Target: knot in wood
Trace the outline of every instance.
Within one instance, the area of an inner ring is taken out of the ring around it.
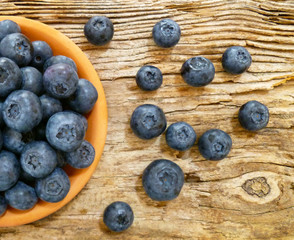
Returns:
[[[267,182],[266,178],[264,177],[257,177],[255,178],[254,178],[246,180],[242,187],[249,195],[255,195],[261,198],[262,197],[264,197],[269,194],[270,190],[270,186]]]

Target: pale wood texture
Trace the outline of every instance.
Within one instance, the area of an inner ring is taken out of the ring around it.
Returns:
[[[103,156],[91,180],[75,199],[59,211],[44,219],[25,226],[0,229],[0,239],[10,240],[43,239],[157,239],[294,239],[294,80],[294,1],[232,0],[208,0],[196,1],[180,0],[138,1],[134,0],[56,1],[11,1],[1,0],[1,15],[19,15],[39,20],[56,28],[69,37],[86,53],[98,72],[107,96],[109,115],[108,135]],[[200,155],[196,146],[183,154],[168,148],[163,135],[151,141],[140,140],[132,134],[129,124],[131,113],[137,106],[145,103],[152,103],[161,107],[166,114],[168,124],[178,121],[185,121],[191,124],[198,135],[211,128],[219,128],[229,133],[233,140],[233,148],[228,157],[220,162],[205,161]],[[185,173],[185,183],[179,198],[167,203],[158,203],[151,200],[144,193],[141,182],[142,171],[153,159],[166,158],[174,161],[182,167]],[[203,88],[193,88],[184,83],[179,73],[182,64],[186,59],[198,55],[202,55],[212,60],[217,71],[213,83]],[[268,106],[270,111],[270,121],[267,128],[255,134],[242,130],[237,119],[238,108],[244,103],[253,99],[259,100]],[[102,223],[102,214],[105,207],[115,200],[127,201],[132,207],[135,214],[134,225],[123,234],[111,234]],[[115,34],[111,43],[103,47],[96,47],[88,43],[83,34],[83,26],[92,15],[106,15],[114,22]],[[253,63],[248,72],[236,77],[223,72],[220,61],[222,53],[230,45],[241,45],[246,47],[252,55]],[[151,35],[153,25],[162,18],[174,18],[182,28],[182,36],[178,45],[172,49],[161,49],[154,44]],[[134,78],[137,71],[143,64],[153,64],[162,70],[164,77],[163,85],[157,92],[148,93],[138,90]]]

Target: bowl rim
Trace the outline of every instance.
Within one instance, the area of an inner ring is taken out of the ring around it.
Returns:
[[[0,16],[0,21],[7,19],[14,21],[20,25],[22,33],[28,36],[32,41],[37,40],[42,40],[47,42],[52,48],[54,55],[64,55],[73,59],[76,63],[78,70],[79,78],[84,78],[89,80],[97,89],[99,97],[91,113],[87,115],[89,125],[85,139],[92,143],[95,149],[95,159],[91,166],[85,169],[74,169],[68,166],[64,169],[69,175],[71,186],[70,190],[66,197],[61,201],[57,203],[48,203],[41,200],[30,210],[22,211],[9,207],[6,211],[0,218],[0,227],[16,226],[30,223],[46,217],[60,209],[74,198],[88,182],[93,174],[97,166],[103,152],[107,134],[107,128],[108,116],[106,99],[102,84],[93,65],[82,50],[71,40],[66,36],[54,28],[39,21],[17,16]]]

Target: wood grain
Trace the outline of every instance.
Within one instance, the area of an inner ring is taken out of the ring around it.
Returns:
[[[99,74],[107,96],[109,115],[108,135],[103,156],[91,180],[75,199],[59,211],[44,219],[25,226],[0,229],[0,239],[10,240],[43,239],[129,239],[266,239],[294,239],[294,72],[294,1],[230,0],[158,0],[142,0],[51,1],[47,0],[31,1],[13,1],[1,0],[1,15],[19,15],[38,20],[54,27],[72,39],[87,55]],[[198,136],[210,128],[219,128],[229,133],[233,140],[233,148],[228,157],[220,162],[207,161],[201,157],[196,146],[184,153],[171,150],[165,143],[164,135],[149,141],[140,140],[130,131],[129,120],[133,111],[139,104],[150,103],[160,106],[166,114],[168,124],[178,121],[186,121],[192,125]],[[142,171],[153,159],[166,158],[174,161],[181,166],[185,173],[185,182],[182,192],[176,200],[164,203],[158,203],[151,200],[144,193],[141,182]],[[216,76],[212,83],[204,88],[193,88],[184,83],[179,73],[182,63],[189,58],[200,54],[210,59],[215,64]],[[249,133],[241,128],[237,119],[238,108],[244,103],[254,99],[259,100],[268,106],[270,111],[270,121],[267,128],[257,133]],[[102,213],[106,206],[116,200],[127,201],[132,207],[135,214],[134,224],[129,230],[121,234],[110,233],[102,223]],[[114,38],[107,46],[97,47],[89,44],[83,35],[83,26],[90,17],[96,15],[106,15],[113,21],[115,30]],[[239,76],[232,76],[223,71],[220,60],[225,49],[233,44],[246,47],[252,55],[253,61],[249,71]],[[178,45],[171,49],[161,49],[154,44],[151,35],[153,25],[162,18],[172,18],[181,25],[182,36]],[[138,69],[145,64],[153,64],[162,70],[164,78],[162,87],[155,92],[147,93],[138,89],[134,77]]]

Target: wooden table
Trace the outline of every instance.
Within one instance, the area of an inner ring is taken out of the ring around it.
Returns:
[[[138,0],[54,1],[44,0],[33,2],[1,0],[1,15],[19,15],[38,20],[54,27],[72,39],[87,55],[99,74],[107,96],[109,115],[108,135],[103,156],[92,178],[79,195],[63,208],[45,219],[24,226],[0,229],[0,240],[63,239],[85,240],[92,239],[214,239],[294,239],[294,81],[294,1],[230,0],[204,0],[200,1],[178,0]],[[145,103],[156,104],[164,110],[169,124],[178,121],[186,121],[192,125],[198,136],[210,128],[219,128],[229,133],[233,140],[233,147],[228,157],[220,162],[208,161],[201,157],[196,146],[184,153],[171,150],[166,144],[164,135],[149,141],[144,141],[134,136],[129,126],[130,115],[137,106]],[[151,161],[160,158],[172,160],[181,166],[185,173],[185,183],[179,198],[165,203],[154,202],[145,195],[141,182],[142,171]],[[193,88],[184,83],[179,73],[182,63],[189,58],[200,54],[212,60],[216,69],[216,76],[212,83],[202,88]],[[267,128],[257,133],[249,133],[241,128],[237,119],[237,112],[241,105],[254,98],[269,106],[270,120]],[[134,225],[122,234],[110,233],[102,223],[102,214],[106,206],[116,200],[127,201],[132,207],[135,214]],[[90,17],[96,15],[106,15],[114,22],[115,34],[111,43],[103,47],[97,47],[89,44],[83,34],[83,26]],[[232,76],[223,71],[220,60],[223,52],[231,45],[241,45],[246,47],[252,55],[253,61],[249,71],[239,76]],[[156,46],[151,38],[153,25],[162,18],[172,18],[181,25],[182,36],[178,45],[171,49],[162,49]],[[138,89],[135,82],[136,71],[145,64],[151,64],[161,68],[164,77],[163,84],[159,90],[149,93]]]

